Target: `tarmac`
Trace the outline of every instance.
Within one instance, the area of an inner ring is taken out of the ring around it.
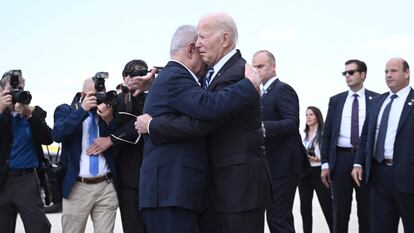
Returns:
[[[329,233],[329,230],[318,202],[317,198],[315,193],[313,200],[313,233]],[[294,216],[295,228],[297,233],[303,232],[302,227],[302,221],[300,213],[300,209],[299,196],[297,191],[296,194],[293,211]],[[46,214],[52,226],[51,233],[62,233],[61,224],[61,214],[58,213],[54,214]],[[358,233],[358,223],[356,213],[356,207],[355,198],[354,198],[349,224],[349,233]],[[118,210],[115,226],[114,233],[123,233],[122,226],[120,215]],[[24,233],[24,227],[19,217],[16,225],[16,233]],[[86,228],[85,233],[93,233],[93,228],[92,223],[89,218]],[[265,224],[265,233],[270,233],[267,227],[267,224]],[[400,223],[399,232],[404,232]]]

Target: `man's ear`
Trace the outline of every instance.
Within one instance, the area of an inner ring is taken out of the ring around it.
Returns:
[[[187,56],[191,58],[193,54],[193,49],[195,48],[195,44],[193,43],[189,43],[186,47],[186,52]]]
[[[230,34],[228,32],[224,32],[222,39],[224,49],[225,48],[227,48],[230,44]]]

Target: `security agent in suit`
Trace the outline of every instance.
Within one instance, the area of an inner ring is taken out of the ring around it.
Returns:
[[[345,63],[345,71],[342,73],[350,90],[340,93],[330,98],[325,127],[323,131],[321,150],[321,158],[322,166],[321,177],[322,181],[326,186],[331,188],[332,196],[333,218],[333,233],[340,233],[348,232],[348,225],[351,208],[353,190],[355,189],[357,205],[357,211],[359,226],[359,232],[363,233],[370,232],[369,225],[370,220],[369,213],[369,191],[368,187],[364,185],[359,187],[354,183],[350,174],[352,170],[358,143],[359,137],[366,115],[369,111],[374,97],[379,94],[368,90],[363,87],[363,83],[366,78],[367,68],[364,62],[357,60],[350,60]]]
[[[266,209],[267,220],[270,232],[295,232],[294,225],[294,221],[292,211],[295,194],[299,179],[300,174],[306,161],[303,151],[303,146],[299,132],[299,102],[297,94],[292,87],[278,79],[276,75],[276,62],[273,54],[266,50],[260,50],[255,53],[252,60],[252,65],[259,71],[262,82],[262,112],[263,110],[262,122],[264,128],[266,156],[271,170],[273,190],[273,198],[274,202]]]
[[[115,163],[111,149],[103,151],[101,148],[94,145],[95,141],[107,136],[113,131],[114,127],[113,122],[112,107],[102,103],[98,105],[95,93],[95,85],[92,78],[89,78],[84,81],[82,93],[78,93],[71,105],[63,104],[57,107],[54,114],[54,126],[52,134],[53,138],[56,142],[62,143],[62,162],[66,168],[66,173],[63,181],[62,224],[62,228],[63,232],[84,232],[87,220],[90,214],[96,232],[113,232],[118,201],[113,181],[116,181],[116,172]],[[93,134],[98,137],[93,141]],[[94,130],[90,128],[96,127]]]
[[[374,99],[363,128],[352,175],[355,182],[359,185],[369,185],[371,194],[371,232],[380,233],[397,233],[399,220],[401,217],[405,232],[414,232],[414,158],[413,154],[414,114],[413,108],[414,102],[414,90],[409,86],[410,78],[409,64],[401,58],[392,58],[387,62],[385,70],[385,79],[390,91],[385,93]],[[390,106],[387,115],[386,106]],[[383,116],[388,115],[388,120]]]
[[[205,137],[200,134],[184,140],[160,144],[156,144],[150,136],[145,135],[144,156],[140,177],[140,204],[148,232],[195,232],[198,228],[197,223],[198,213],[206,209],[208,204],[210,175],[209,170],[209,160]],[[144,112],[156,117],[166,114],[187,114],[203,120],[218,121],[222,118],[240,110],[251,104],[253,96],[257,96],[257,91],[249,80],[245,79],[230,87],[226,88],[222,92],[213,93],[205,91],[198,82],[197,74],[203,69],[204,64],[201,59],[198,49],[194,46],[197,38],[196,27],[189,25],[184,25],[177,29],[172,39],[170,53],[171,59],[153,82],[146,99],[144,107]],[[181,125],[182,128],[188,125]]]
[[[39,106],[32,107],[27,104],[20,103],[15,101],[11,94],[11,71],[4,74],[0,82],[0,228],[2,232],[14,232],[17,212],[19,213],[25,228],[25,232],[40,232],[38,233],[50,232],[51,226],[45,214],[40,194],[39,180],[35,170],[40,164],[39,158],[43,158],[42,144],[50,145],[52,141],[51,129],[47,125],[45,121],[46,113]],[[18,77],[18,87],[19,91],[24,91],[24,80],[20,74]]]

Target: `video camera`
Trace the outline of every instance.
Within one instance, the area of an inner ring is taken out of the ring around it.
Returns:
[[[95,95],[97,99],[97,104],[106,103],[104,104],[110,105],[112,106],[116,104],[117,100],[117,96],[116,91],[110,91],[106,92],[105,89],[105,81],[109,76],[108,72],[97,72],[93,78],[92,78],[95,84],[95,87],[96,91]]]
[[[22,71],[20,70],[11,70],[6,74],[10,75],[10,85],[12,89],[10,94],[12,95],[12,104],[19,103],[26,105],[30,104],[32,97],[32,96],[29,91],[24,91],[20,89],[19,88],[20,78],[22,75]]]
[[[143,76],[148,75],[146,74],[152,70],[143,69],[141,69],[135,70],[137,69],[132,69],[131,71],[126,74],[130,77],[141,76]],[[155,73],[157,74],[165,67],[155,66],[153,67],[157,70],[156,71]]]

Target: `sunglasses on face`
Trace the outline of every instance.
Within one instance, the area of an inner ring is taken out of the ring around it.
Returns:
[[[345,76],[347,75],[345,74],[348,74],[352,76],[355,72],[359,72],[359,70],[350,70],[342,72],[342,75]]]

